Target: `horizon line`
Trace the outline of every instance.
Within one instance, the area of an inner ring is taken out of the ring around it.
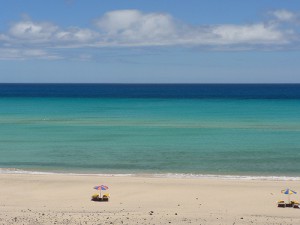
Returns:
[[[281,83],[277,82],[271,83],[273,82],[267,83],[243,83],[245,82],[237,83],[231,83],[227,82],[221,83],[183,83],[185,82],[179,83],[136,83],[122,82],[118,83],[110,82],[105,82],[101,83],[95,82],[96,83],[90,82],[19,82],[0,82],[0,85],[8,85],[12,84],[12,85],[16,84],[23,85],[28,85],[32,84],[37,85],[55,85],[53,84],[62,85],[69,85],[67,84],[74,85],[80,84],[93,85],[299,85],[300,83],[283,82]]]

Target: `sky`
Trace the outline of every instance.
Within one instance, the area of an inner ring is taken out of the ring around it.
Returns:
[[[119,0],[53,0],[49,1],[31,0],[0,0],[0,83],[300,83],[300,0],[266,0],[256,1],[226,0]]]

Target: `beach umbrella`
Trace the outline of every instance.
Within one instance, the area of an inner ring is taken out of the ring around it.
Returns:
[[[296,194],[298,193],[288,188],[286,189],[281,191],[281,193],[288,195],[288,200],[290,204],[290,195],[292,194]]]
[[[100,191],[100,198],[101,196],[101,190],[107,190],[108,188],[108,186],[102,185],[98,185],[100,186],[96,186],[93,188]]]

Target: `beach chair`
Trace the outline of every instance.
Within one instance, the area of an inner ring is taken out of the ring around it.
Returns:
[[[293,206],[291,207],[295,208],[299,208],[299,202],[295,201],[291,201],[291,202]]]
[[[105,201],[109,201],[110,195],[109,193],[104,193],[106,194],[103,194],[102,200]]]
[[[99,201],[99,194],[93,194],[91,198],[92,201]]]
[[[278,207],[285,208],[286,207],[286,203],[282,200],[280,200],[278,202],[277,201]]]
[[[293,206],[294,205],[290,202],[291,203],[285,203],[285,207],[292,208]]]
[[[299,202],[295,201],[291,201],[287,203],[283,202],[285,201],[280,200],[279,202],[278,200],[278,207],[282,207],[285,208],[285,207],[292,208],[298,208],[299,206]]]
[[[106,194],[103,194],[102,198],[98,195],[100,194],[96,194],[92,195],[91,200],[94,201],[103,201],[108,202],[110,197],[110,194],[108,193],[104,193]]]

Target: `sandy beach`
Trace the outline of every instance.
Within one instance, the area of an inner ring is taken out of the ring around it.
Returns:
[[[280,193],[281,189],[288,187],[298,190],[300,186],[300,181],[270,181],[248,180],[197,179],[134,177],[103,177],[95,175],[88,176],[72,175],[40,175],[18,174],[1,174],[0,179],[0,224],[114,224],[300,224],[300,209],[284,208],[276,208],[276,202],[280,199],[287,200],[287,196]],[[90,200],[90,196],[95,193],[92,187],[99,184],[109,185],[111,197],[109,202],[94,202]],[[291,199],[299,200],[299,196],[295,195]]]

